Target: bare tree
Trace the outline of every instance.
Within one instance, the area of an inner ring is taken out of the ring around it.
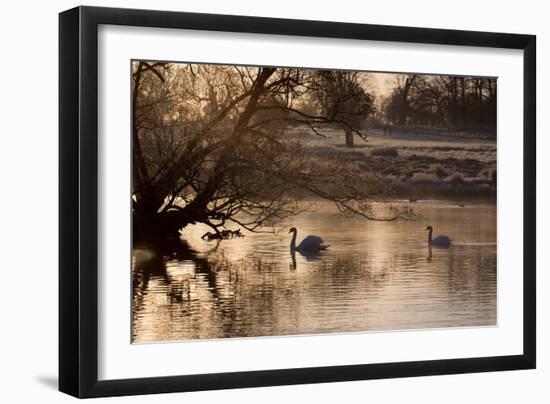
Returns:
[[[415,74],[408,74],[406,75],[399,75],[397,78],[397,85],[395,90],[399,96],[400,104],[400,110],[398,123],[401,125],[407,124],[406,123],[409,112],[411,102],[411,97],[412,91],[417,83],[419,75]]]
[[[367,136],[361,130],[364,123],[369,114],[374,112],[374,101],[372,96],[365,91],[366,83],[366,75],[357,72],[337,71],[318,71],[313,94],[317,99],[323,114],[332,120],[339,121],[342,128],[345,134],[345,145],[348,147],[353,147],[355,134],[365,141]]]
[[[398,76],[392,93],[386,100],[382,102],[385,118],[402,126],[410,124],[462,129],[470,127],[492,132],[496,131],[496,80],[492,78],[473,77],[439,76],[412,74]]]
[[[347,128],[352,133],[360,134],[359,120],[348,119],[342,102],[330,110],[321,108],[316,112],[310,109],[312,102],[323,103],[315,95],[320,93],[320,83],[326,82],[324,74],[314,70],[207,65],[170,65],[136,61],[133,65],[133,133],[134,153],[133,210],[135,238],[177,236],[178,231],[190,224],[203,223],[211,227],[215,235],[224,236],[232,233],[231,225],[251,231],[258,231],[304,209],[303,196],[310,195],[330,200],[344,213],[355,214],[374,220],[394,220],[408,212],[392,211],[385,216],[377,216],[372,211],[368,201],[386,194],[386,188],[376,177],[359,169],[340,166],[337,161],[319,161],[310,156],[301,139],[304,133],[322,137],[324,129],[336,126]],[[350,94],[340,93],[341,100],[360,98],[364,101],[368,98],[355,87],[349,86]],[[351,116],[359,115],[360,109],[352,109]]]

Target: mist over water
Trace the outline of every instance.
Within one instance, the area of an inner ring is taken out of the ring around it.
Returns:
[[[496,325],[496,275],[496,207],[494,203],[466,203],[463,207],[454,202],[420,201],[412,205],[420,217],[415,221],[375,222],[356,217],[343,217],[328,203],[315,203],[311,212],[303,213],[276,227],[281,230],[276,234],[256,234],[246,233],[246,237],[217,242],[200,240],[208,228],[192,225],[184,230],[181,243],[154,246],[143,245],[134,247],[132,264],[133,290],[132,342],[140,342],[325,333]],[[330,249],[317,254],[290,254],[290,226],[298,229],[298,242],[310,234],[321,236]],[[434,236],[445,234],[453,240],[450,248],[428,248],[426,225],[434,226]]]

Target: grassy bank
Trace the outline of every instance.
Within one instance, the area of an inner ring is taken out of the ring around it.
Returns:
[[[393,131],[392,135],[384,135],[382,131],[369,131],[368,143],[357,139],[354,148],[343,147],[344,140],[343,133],[336,131],[327,133],[325,138],[300,131],[295,132],[304,142],[308,156],[320,162],[354,165],[359,171],[375,175],[388,185],[396,196],[413,199],[433,197],[460,198],[494,198],[496,194],[496,140],[470,133],[464,134],[431,131],[427,134],[416,131]]]

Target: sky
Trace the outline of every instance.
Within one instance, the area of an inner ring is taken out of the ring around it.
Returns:
[[[394,81],[396,74],[394,73],[368,73],[372,78],[371,85],[372,83],[373,88],[379,96],[384,97],[390,95],[393,88],[395,86]]]

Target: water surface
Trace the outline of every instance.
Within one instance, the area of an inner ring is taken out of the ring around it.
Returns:
[[[421,201],[411,205],[420,216],[416,221],[376,222],[340,216],[329,203],[315,203],[313,209],[281,224],[278,234],[246,234],[245,238],[209,242],[199,239],[209,228],[194,226],[185,229],[181,243],[174,242],[161,246],[137,246],[133,252],[133,301],[132,342],[138,342],[306,334],[361,331],[414,329],[464,326],[487,326],[496,324],[496,205],[489,203],[465,203],[463,207],[454,202]],[[298,227],[298,242],[308,234],[320,235],[330,247],[328,251],[313,255],[291,254],[289,227]],[[445,234],[453,240],[452,247],[445,249],[428,247],[426,227],[429,223],[434,226],[434,236]]]

